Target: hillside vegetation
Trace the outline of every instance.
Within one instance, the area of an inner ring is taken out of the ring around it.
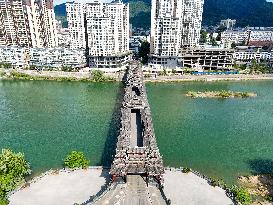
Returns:
[[[214,25],[220,22],[221,19],[231,18],[237,20],[237,25],[242,27],[247,26],[273,26],[273,3],[268,2],[265,0],[205,0],[203,19],[203,25]],[[151,14],[150,12],[151,8],[151,0],[124,0],[125,3],[130,3],[130,22],[136,27],[150,28],[150,21]],[[65,4],[62,4],[55,6],[55,12],[56,16],[66,16]],[[58,17],[63,21],[63,18]]]

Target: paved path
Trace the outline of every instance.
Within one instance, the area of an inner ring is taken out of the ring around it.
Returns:
[[[127,183],[125,184],[119,184],[113,189],[108,192],[102,199],[98,201],[95,205],[107,205],[105,204],[114,205],[164,205],[166,204],[161,195],[160,191],[155,187],[151,186],[147,186],[147,185],[143,178],[139,175],[128,175],[127,178]]]
[[[197,176],[192,173],[185,174],[180,171],[166,171],[164,178],[165,181],[164,192],[167,198],[171,199],[171,203],[174,205],[230,205],[234,203],[227,197],[224,190],[218,187],[213,187],[208,184],[206,180]]]
[[[17,192],[10,197],[10,205],[72,205],[75,203],[82,203],[88,200],[90,196],[95,195],[99,192],[101,188],[106,182],[106,176],[109,179],[108,171],[103,171],[99,169],[89,169],[87,170],[77,170],[70,173],[62,172],[62,173],[45,176],[33,184],[28,187]]]

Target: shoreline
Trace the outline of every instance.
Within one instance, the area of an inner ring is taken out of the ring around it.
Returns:
[[[227,74],[223,75],[191,75],[171,76],[159,76],[156,78],[147,78],[144,80],[145,82],[156,83],[173,83],[178,82],[176,83],[183,82],[210,82],[229,81],[254,81],[263,80],[261,81],[268,80],[273,80],[273,74],[257,74],[253,75],[247,74],[234,74],[230,75]]]
[[[44,80],[49,81],[60,81],[83,82],[96,82],[90,77],[90,72],[76,72],[54,71],[47,71],[25,70],[20,69],[16,70],[0,70],[0,79],[7,80],[13,80],[17,79],[22,80],[35,80],[40,81]],[[144,78],[144,83],[168,83],[191,82],[208,82],[231,81],[258,81],[273,80],[273,74],[226,74],[222,75],[178,75],[162,76],[158,76],[155,78]],[[123,73],[105,73],[105,76],[114,79],[112,80],[107,80],[102,82],[122,82]],[[19,75],[11,75],[12,71],[13,72]]]

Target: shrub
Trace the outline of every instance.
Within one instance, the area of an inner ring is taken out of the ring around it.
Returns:
[[[183,168],[182,172],[184,173],[188,173],[192,171],[190,168],[186,167],[184,168]]]
[[[83,153],[83,152],[72,151],[65,159],[64,161],[64,165],[69,168],[87,168],[90,162],[86,158]]]
[[[197,96],[197,92],[192,91],[188,91],[187,94],[189,96],[193,98],[196,98]]]
[[[0,205],[8,205],[9,203],[9,201],[5,198],[1,198],[0,196]]]
[[[26,161],[23,154],[19,152],[20,153],[15,153],[8,149],[3,149],[1,154],[0,155],[0,199],[4,199],[6,194],[9,192],[13,190],[24,180],[24,176],[29,175],[31,172],[29,163]]]
[[[218,95],[220,97],[224,98],[228,98],[232,96],[232,92],[228,91],[225,91],[223,90],[219,92]]]
[[[101,82],[105,81],[105,77],[103,72],[99,70],[93,70],[92,73],[92,79],[96,82]]]
[[[243,205],[250,205],[252,202],[252,198],[248,191],[245,188],[239,187],[234,186],[232,189],[233,194],[234,192],[235,198],[238,201]]]
[[[270,202],[273,202],[273,197],[269,195],[264,197],[266,198],[265,199]]]
[[[222,186],[226,187],[226,186],[225,182],[221,179],[212,178],[210,184],[212,184],[210,185],[214,187],[217,186]]]
[[[250,94],[246,92],[242,92],[241,95],[242,98],[245,98],[250,97]]]

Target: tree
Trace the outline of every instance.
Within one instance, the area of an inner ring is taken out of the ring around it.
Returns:
[[[8,149],[3,149],[1,154],[0,155],[0,203],[4,204],[5,200],[5,197],[7,193],[13,190],[23,181],[25,176],[31,174],[30,165],[25,159],[24,154],[20,153],[15,153],[12,151]]]
[[[218,46],[218,45],[215,38],[213,36],[211,39],[211,45],[214,46]]]
[[[148,62],[149,55],[150,51],[150,43],[147,41],[143,41],[141,44],[141,46],[139,50],[138,56],[142,59],[141,61],[143,64],[147,64]]]
[[[208,33],[206,31],[202,30],[201,29],[200,38],[200,42],[202,43],[206,43],[207,41],[207,37]]]
[[[64,165],[69,168],[87,168],[90,162],[91,161],[87,160],[83,153],[84,152],[73,151],[69,154],[68,154],[64,161]]]
[[[255,73],[258,69],[258,65],[256,59],[252,59],[250,69],[250,73]]]
[[[234,42],[232,42],[231,47],[232,49],[236,48],[236,43]]]

